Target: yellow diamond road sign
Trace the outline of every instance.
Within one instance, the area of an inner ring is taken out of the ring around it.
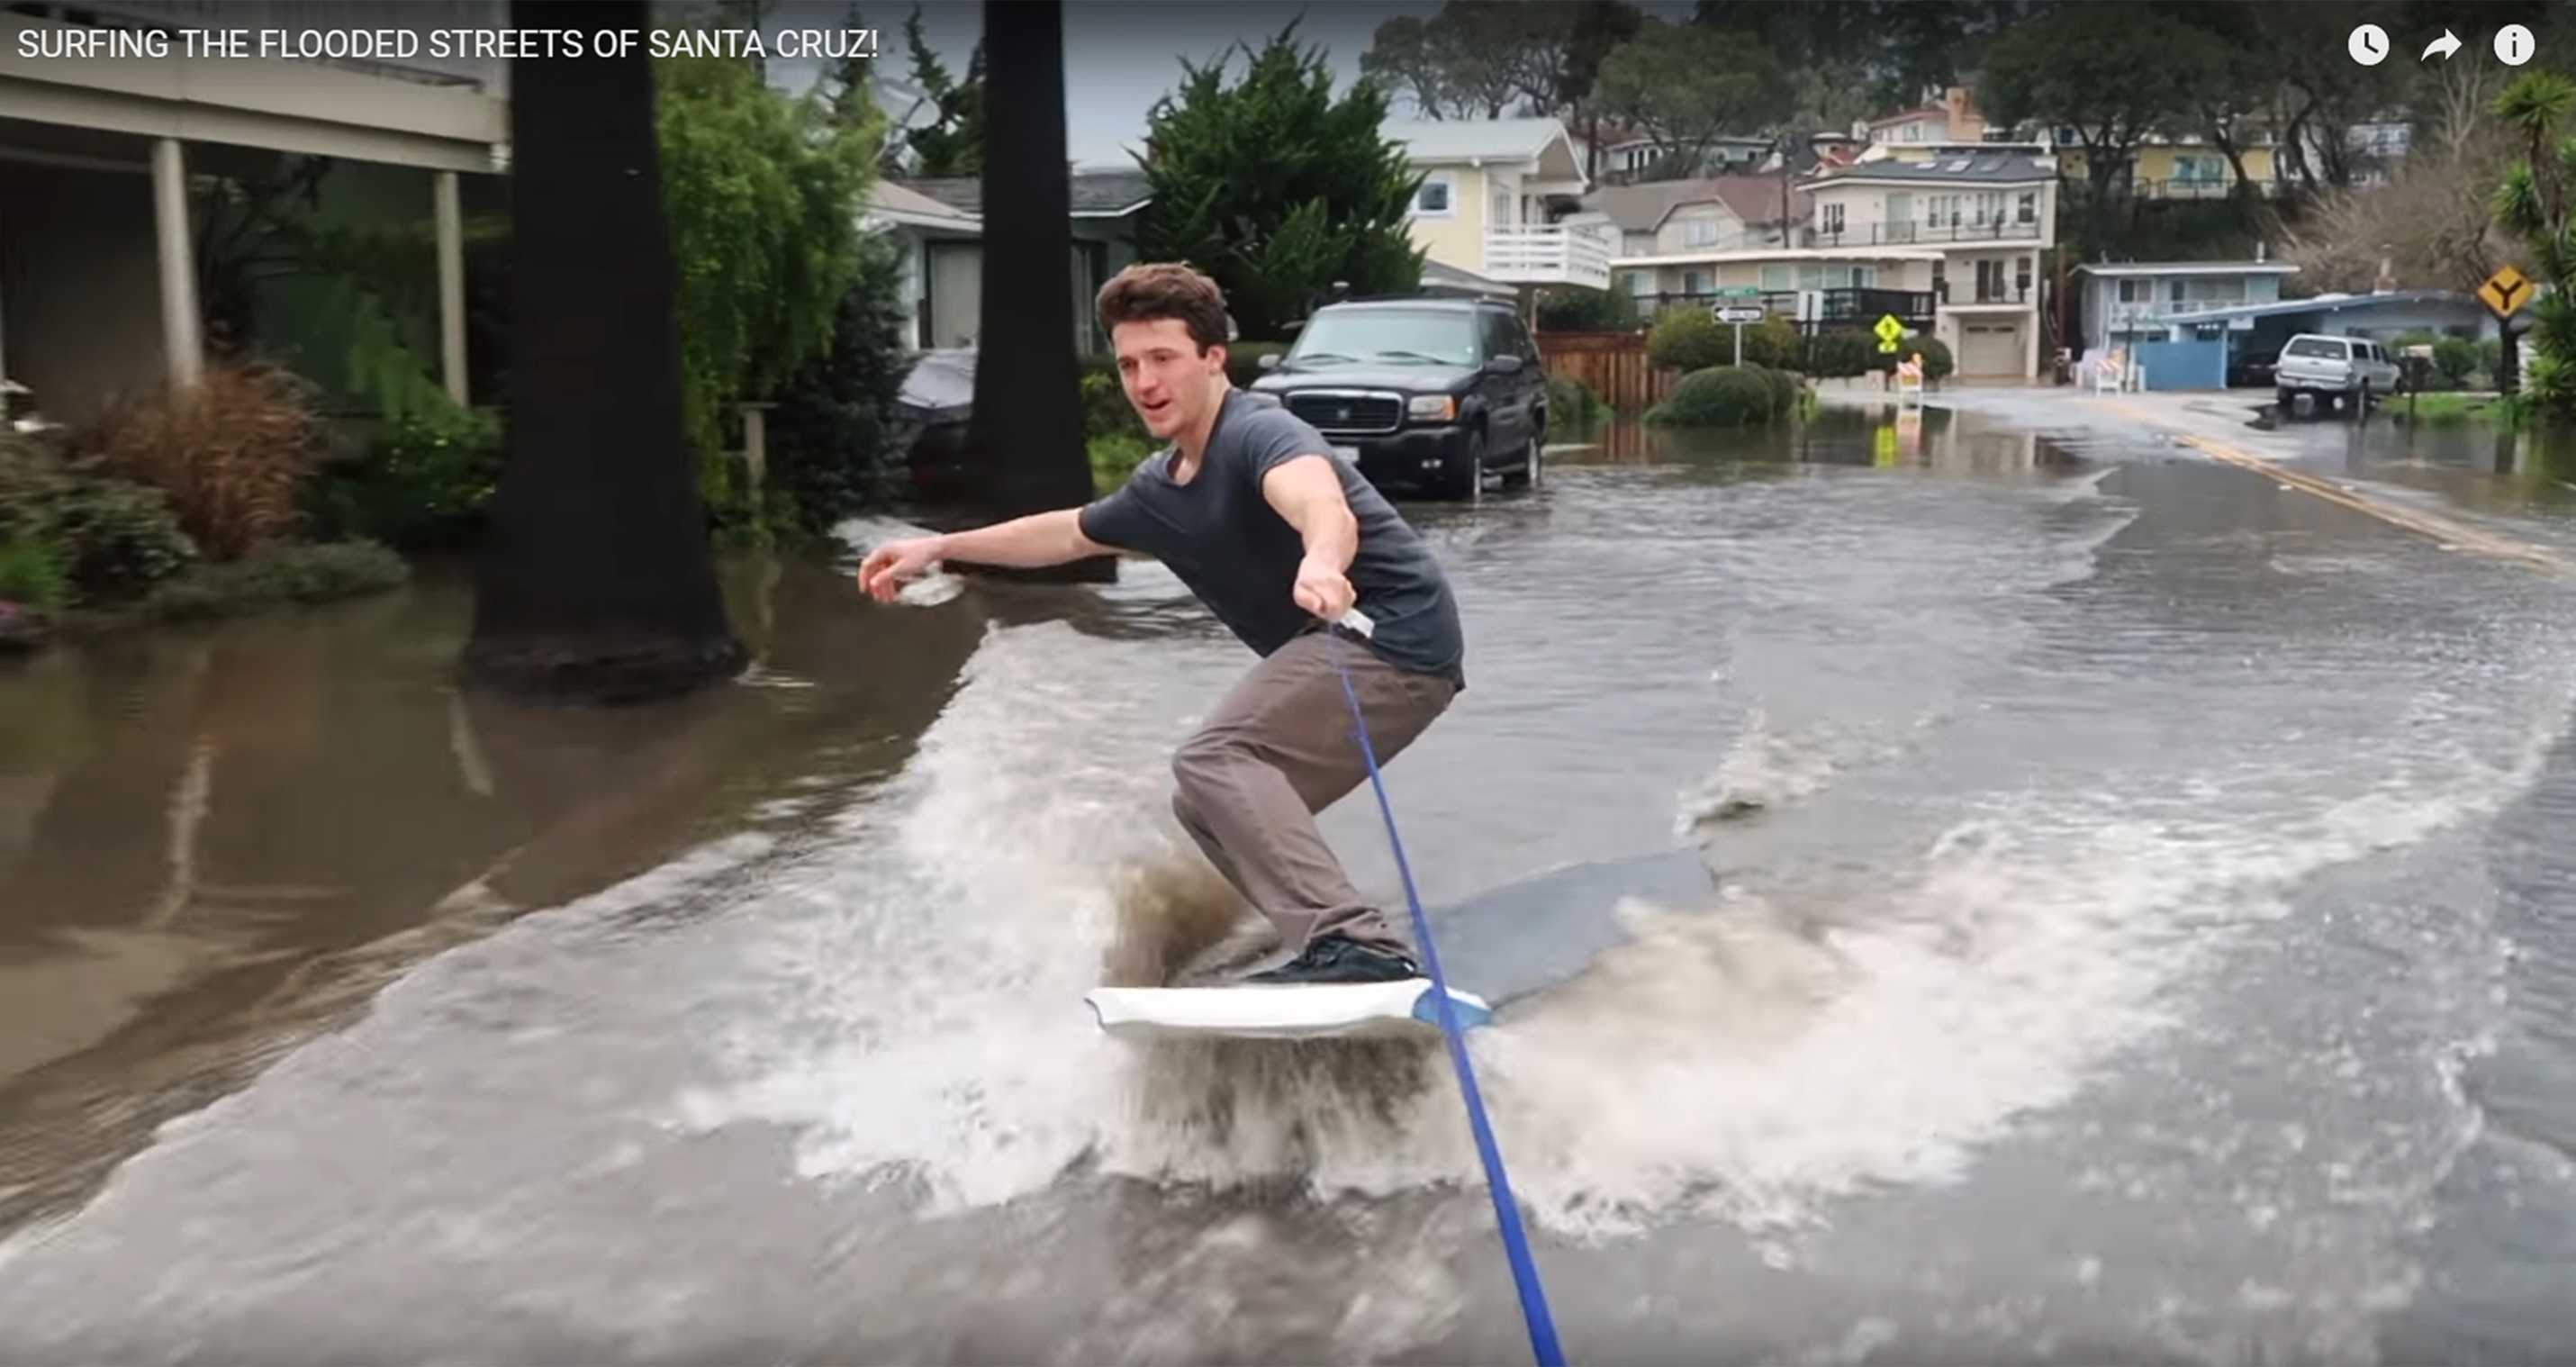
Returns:
[[[1880,341],[1880,352],[1894,352],[1897,348],[1897,340],[1903,333],[1903,324],[1892,315],[1883,315],[1873,329]]]
[[[2477,290],[2478,297],[2500,318],[2508,318],[2530,299],[2532,289],[2531,282],[2510,264],[2497,269]]]

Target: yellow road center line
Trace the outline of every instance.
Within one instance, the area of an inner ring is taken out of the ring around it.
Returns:
[[[2517,561],[2564,573],[2576,570],[2576,566],[2554,552],[2437,516],[2392,505],[2207,438],[2171,427],[2158,414],[2115,400],[2103,400],[2103,405],[2127,414],[2218,460],[2253,471],[2284,485],[2461,549]]]

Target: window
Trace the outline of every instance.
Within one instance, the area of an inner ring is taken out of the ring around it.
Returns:
[[[2118,300],[2123,303],[2147,302],[2150,298],[2150,288],[2146,283],[2133,279],[2123,278],[2118,281]]]
[[[1690,247],[1714,246],[1718,236],[1718,223],[1712,218],[1693,218],[1684,223],[1684,245]]]
[[[1630,293],[1634,296],[1647,296],[1655,292],[1654,273],[1640,270],[1623,273],[1628,285]]]
[[[2016,221],[2024,226],[2036,223],[2038,191],[2023,191],[2018,196]]]
[[[2016,299],[2028,299],[2032,280],[2032,260],[2027,257],[2018,257],[2014,261]]]
[[[1684,273],[1684,292],[1689,295],[1700,295],[1710,292],[1710,276],[1708,272],[1695,270]]]
[[[1795,288],[1791,266],[1765,264],[1760,269],[1759,287],[1766,292],[1785,292]]]
[[[1976,262],[1976,286],[1975,301],[1981,303],[2006,302],[2005,285],[2005,261],[1990,259],[1981,259]]]
[[[1489,226],[1507,227],[1512,225],[1512,199],[1508,189],[1497,187],[1490,192],[1490,213]]]
[[[1417,193],[1413,213],[1421,217],[1446,217],[1454,215],[1450,173],[1434,173],[1425,181]]]
[[[1823,231],[1833,235],[1843,233],[1845,226],[1845,206],[1839,202],[1822,206],[1820,211]]]
[[[2346,359],[2345,344],[2337,340],[2310,337],[2293,341],[2286,349],[2286,355],[2311,358]]]
[[[1320,354],[1361,360],[1386,359],[1404,361],[1427,356],[1445,364],[1476,365],[1480,335],[1471,315],[1457,310],[1421,311],[1375,308],[1319,311],[1300,332],[1292,353],[1299,357]]]

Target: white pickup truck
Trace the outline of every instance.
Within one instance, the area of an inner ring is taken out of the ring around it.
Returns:
[[[2349,397],[2365,408],[2372,395],[2386,395],[2399,387],[2403,371],[2377,343],[2364,338],[2303,333],[2292,338],[2279,353],[2275,373],[2276,395],[2281,411],[2289,412],[2298,393],[2305,392],[2323,398],[2336,395]]]

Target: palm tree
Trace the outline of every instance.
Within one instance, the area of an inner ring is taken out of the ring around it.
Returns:
[[[718,594],[693,456],[682,437],[674,269],[659,172],[652,67],[641,48],[627,55],[512,59],[513,249],[509,451],[479,576],[473,631],[462,662],[469,677],[511,691],[575,701],[629,701],[672,694],[732,676],[747,659]],[[649,31],[645,0],[513,0],[513,25],[526,29]]]
[[[993,513],[1006,517],[1070,506],[1092,496],[1080,405],[1064,97],[1062,10],[1058,0],[985,5],[987,89],[1007,96],[989,101],[982,175],[981,295],[974,400],[967,445],[990,481],[986,495]],[[1096,578],[1101,567],[1086,564],[1046,576]]]

